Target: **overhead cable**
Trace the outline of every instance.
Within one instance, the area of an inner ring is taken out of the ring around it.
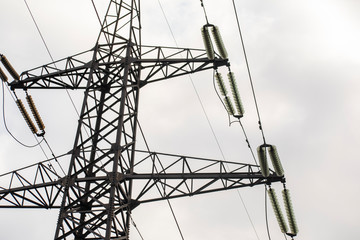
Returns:
[[[235,13],[238,29],[239,34],[241,42],[242,48],[244,55],[246,65],[249,78],[251,86],[253,97],[255,103],[258,119],[259,128],[262,134],[264,145],[266,142],[264,132],[261,120],[259,109],[255,92],[254,86],[250,69],[246,51],[244,42],[241,29],[237,11],[236,9],[235,2],[236,1],[232,0],[233,6],[234,11]]]

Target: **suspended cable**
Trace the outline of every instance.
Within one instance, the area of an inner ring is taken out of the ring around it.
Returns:
[[[200,0],[201,4],[201,6],[203,9],[203,10],[207,24],[209,24],[209,23],[206,11],[204,4],[203,5],[203,0]]]
[[[167,18],[161,3],[160,0],[157,0],[160,7],[163,15],[167,24],[169,30],[172,36],[173,40],[174,41],[176,46],[178,47],[178,44],[175,37],[169,22]]]
[[[255,103],[258,119],[259,128],[262,134],[262,137],[265,145],[266,142],[264,132],[261,120],[259,109],[255,92],[254,86],[250,69],[246,52],[245,45],[243,39],[242,32],[240,26],[240,24],[234,0],[232,0],[233,6],[234,11],[235,13],[238,29],[239,34],[241,42],[242,48],[244,55],[246,65],[249,78],[251,86],[253,98]]]
[[[244,42],[240,25],[240,23],[234,0],[232,0],[235,15],[242,47],[243,52],[245,60],[253,97],[256,108],[258,119],[259,128],[261,132],[264,144],[258,148],[258,152],[260,164],[261,165],[265,163],[266,165],[266,152],[265,148],[267,148],[274,167],[278,176],[283,176],[283,170],[275,146],[266,144],[265,136],[260,114],[259,108],[256,96],[253,82],[248,60]],[[272,189],[268,189],[269,196],[272,201],[273,207],[277,210],[276,213],[277,219],[284,235],[285,239],[287,239],[285,234],[286,230],[285,224],[283,219],[281,215],[280,209],[278,209],[275,193]],[[268,223],[267,211],[266,190],[267,190],[265,185],[265,203],[266,219],[266,223],[269,240],[271,240]],[[263,172],[267,170],[262,168],[261,170],[263,174],[267,175],[269,174]]]
[[[204,106],[198,93],[190,75],[189,74],[189,78],[190,78],[195,91],[197,94],[198,98],[203,110],[203,112],[205,115],[213,135],[216,141],[218,147],[222,156],[223,160],[225,160],[225,157],[219,142],[215,133],[212,126],[204,107]],[[241,194],[239,190],[237,188],[237,192],[249,220],[256,236],[258,240],[260,240],[259,236],[256,229],[254,225],[251,217],[245,203]],[[257,162],[253,152],[251,148],[250,147],[252,155],[255,162],[257,165]],[[247,143],[248,143],[248,146],[250,146],[249,141],[247,138],[244,128],[242,127],[242,128],[245,134]],[[226,104],[224,105],[226,109],[229,109],[231,105],[228,102],[228,107],[226,107]],[[213,75],[213,83],[214,81],[214,73]],[[229,116],[229,121],[230,119],[230,114]],[[227,163],[226,166],[228,169]],[[239,123],[240,121],[240,119],[239,118]],[[243,125],[240,123],[242,125],[241,126]]]
[[[182,239],[184,240],[184,237],[179,224],[175,215],[175,213],[173,209],[169,199],[168,198],[166,199],[168,204],[173,216],[176,223],[177,227]]]
[[[166,200],[168,204],[175,222],[180,235],[183,240],[184,240],[184,237],[181,229],[174,211],[171,204],[170,200],[166,197]],[[151,152],[150,149],[149,145],[145,137],[144,133],[140,124],[138,120],[137,119],[137,124],[138,126],[143,139],[147,150],[149,152]],[[155,165],[155,160],[153,156],[151,156],[152,160],[154,164],[154,167],[156,174],[160,174],[159,173],[156,166]],[[156,186],[160,194],[161,195],[162,195],[161,191],[156,184]],[[164,190],[165,190],[164,186],[163,189]],[[131,214],[130,215],[131,217]]]
[[[144,240],[144,239],[136,224],[135,225],[135,221],[133,219],[131,214],[129,214],[131,221],[133,225],[137,231],[141,239]]]
[[[25,3],[29,13],[30,14],[33,21],[41,38],[44,45],[56,69],[57,69],[57,67],[53,57],[43,36],[37,23],[27,2],[28,1],[24,0]],[[72,105],[76,112],[79,117],[80,115],[71,96],[68,90],[68,89],[65,88],[65,89],[70,100],[72,104]],[[61,79],[61,76],[60,77]]]

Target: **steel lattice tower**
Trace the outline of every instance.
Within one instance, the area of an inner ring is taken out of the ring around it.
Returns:
[[[54,239],[129,239],[129,232],[132,210],[143,203],[268,183],[283,180],[272,172],[268,178],[262,176],[256,165],[245,164],[151,152],[147,150],[140,150],[136,148],[137,121],[140,91],[147,84],[183,75],[220,67],[228,64],[228,60],[217,55],[212,61],[207,58],[205,50],[176,48],[141,45],[140,0],[111,0],[97,42],[93,49],[22,73],[21,80],[10,83],[11,89],[83,89],[85,93],[74,143],[72,150],[66,155],[70,157],[70,165],[65,176],[58,173],[46,161],[0,176],[8,181],[7,187],[0,187],[0,208],[59,208],[60,210]],[[31,176],[25,175],[31,172]]]

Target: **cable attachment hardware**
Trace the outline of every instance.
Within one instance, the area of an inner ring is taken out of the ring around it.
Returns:
[[[260,145],[257,149],[258,156],[260,164],[261,172],[264,177],[268,177],[270,173],[268,164],[267,159],[266,148],[269,155],[276,174],[278,176],[282,176],[284,175],[284,171],[276,148],[274,145],[264,144]]]

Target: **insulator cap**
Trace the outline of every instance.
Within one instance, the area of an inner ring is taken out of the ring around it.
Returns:
[[[3,82],[7,82],[8,79],[6,75],[0,66],[0,77]]]
[[[45,128],[45,126],[42,120],[42,119],[39,114],[37,109],[31,96],[29,95],[27,95],[26,98],[29,106],[36,122],[40,130],[44,130]]]
[[[14,79],[15,80],[20,80],[20,76],[19,75],[12,66],[8,60],[4,55],[0,55],[0,57],[1,61],[6,69]]]
[[[241,101],[240,94],[239,94],[236,82],[235,77],[233,72],[229,72],[228,75],[229,82],[230,84],[233,97],[237,111],[238,115],[242,117],[244,113],[244,109]]]
[[[268,177],[270,173],[268,164],[267,160],[266,151],[266,147],[263,145],[262,145],[257,148],[257,152],[260,165],[260,169],[262,174],[264,177]]]
[[[291,233],[291,235],[297,235],[298,231],[299,231],[297,225],[296,221],[292,204],[290,196],[290,193],[288,189],[284,189],[282,192],[284,203],[286,211],[289,224]]]
[[[226,107],[227,110],[230,115],[234,115],[234,108],[228,96],[227,95],[224,99],[224,100]]]
[[[33,134],[35,134],[37,133],[37,129],[35,125],[31,119],[22,102],[19,98],[18,100],[17,98],[16,103],[20,111],[26,122]]]
[[[224,96],[228,95],[227,94],[227,91],[225,85],[221,74],[217,72],[216,71],[215,76],[216,80],[219,88],[220,89],[220,93]]]
[[[276,147],[274,145],[270,145],[268,148],[268,152],[270,156],[271,161],[275,171],[278,176],[282,176],[284,175],[284,171],[281,163],[280,160]]]
[[[277,198],[276,194],[274,189],[270,188],[268,190],[268,195],[271,201],[274,212],[278,222],[280,228],[282,233],[287,233],[288,229],[288,227],[285,221],[279,204]]]
[[[206,25],[202,27],[201,30],[202,35],[205,48],[208,58],[212,60],[215,56],[213,47],[211,42],[210,33],[209,35],[208,25],[207,27]]]
[[[220,32],[217,26],[213,26],[212,31],[213,36],[215,41],[215,43],[219,52],[220,56],[225,59],[228,58],[228,54],[225,48],[222,38],[220,34]]]

